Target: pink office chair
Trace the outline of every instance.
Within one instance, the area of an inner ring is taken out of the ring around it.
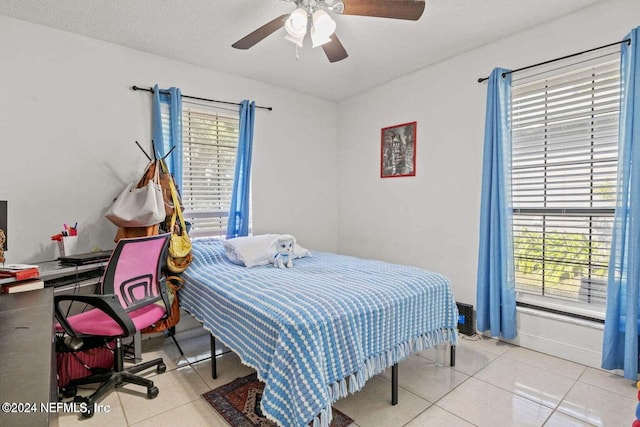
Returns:
[[[72,380],[70,384],[71,395],[75,394],[75,386],[83,384],[101,383],[97,390],[88,397],[75,396],[74,401],[79,403],[86,402],[88,411],[81,414],[86,418],[93,416],[94,403],[113,387],[126,383],[131,383],[147,387],[147,398],[152,399],[158,395],[159,391],[152,381],[134,374],[156,365],[158,373],[163,373],[167,367],[160,358],[124,369],[124,349],[120,339],[133,335],[138,331],[155,323],[171,311],[162,270],[166,259],[170,233],[148,237],[120,239],[112,254],[100,284],[101,290],[99,295],[64,294],[54,296],[56,318],[59,323],[56,327],[59,332],[64,333],[67,346],[75,350],[81,350],[90,346],[98,340],[115,340],[114,361],[113,370],[103,373],[97,373],[85,378]],[[60,303],[75,301],[88,304],[93,308],[78,314],[66,317]]]

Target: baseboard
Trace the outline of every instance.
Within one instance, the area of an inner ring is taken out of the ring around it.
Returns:
[[[517,322],[518,326],[517,337],[513,340],[507,340],[507,342],[526,348],[598,369],[601,365],[601,354],[603,335],[603,325],[595,322],[581,321],[558,315],[552,315],[534,310],[517,308]]]

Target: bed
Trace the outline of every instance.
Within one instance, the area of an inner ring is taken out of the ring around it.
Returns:
[[[316,251],[310,256],[294,260],[294,268],[281,269],[268,265],[249,268],[232,263],[227,257],[222,242],[214,239],[198,239],[193,242],[193,262],[183,274],[185,285],[181,293],[181,306],[202,323],[205,329],[239,355],[243,363],[254,368],[265,385],[261,402],[264,415],[283,426],[329,426],[331,419],[331,403],[362,388],[368,379],[393,366],[395,397],[397,401],[397,363],[413,353],[445,343],[457,344],[457,306],[448,280],[442,275],[413,267]]]

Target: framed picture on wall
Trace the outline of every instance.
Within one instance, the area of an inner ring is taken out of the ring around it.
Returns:
[[[417,122],[411,122],[388,127],[381,129],[381,178],[398,177],[415,176],[416,164],[416,134]]]

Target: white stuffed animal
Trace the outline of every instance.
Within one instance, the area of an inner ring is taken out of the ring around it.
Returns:
[[[281,235],[276,239],[275,243],[275,247],[276,253],[274,257],[273,262],[274,266],[280,268],[293,268],[293,263],[292,261],[294,256],[295,238],[290,235]]]

